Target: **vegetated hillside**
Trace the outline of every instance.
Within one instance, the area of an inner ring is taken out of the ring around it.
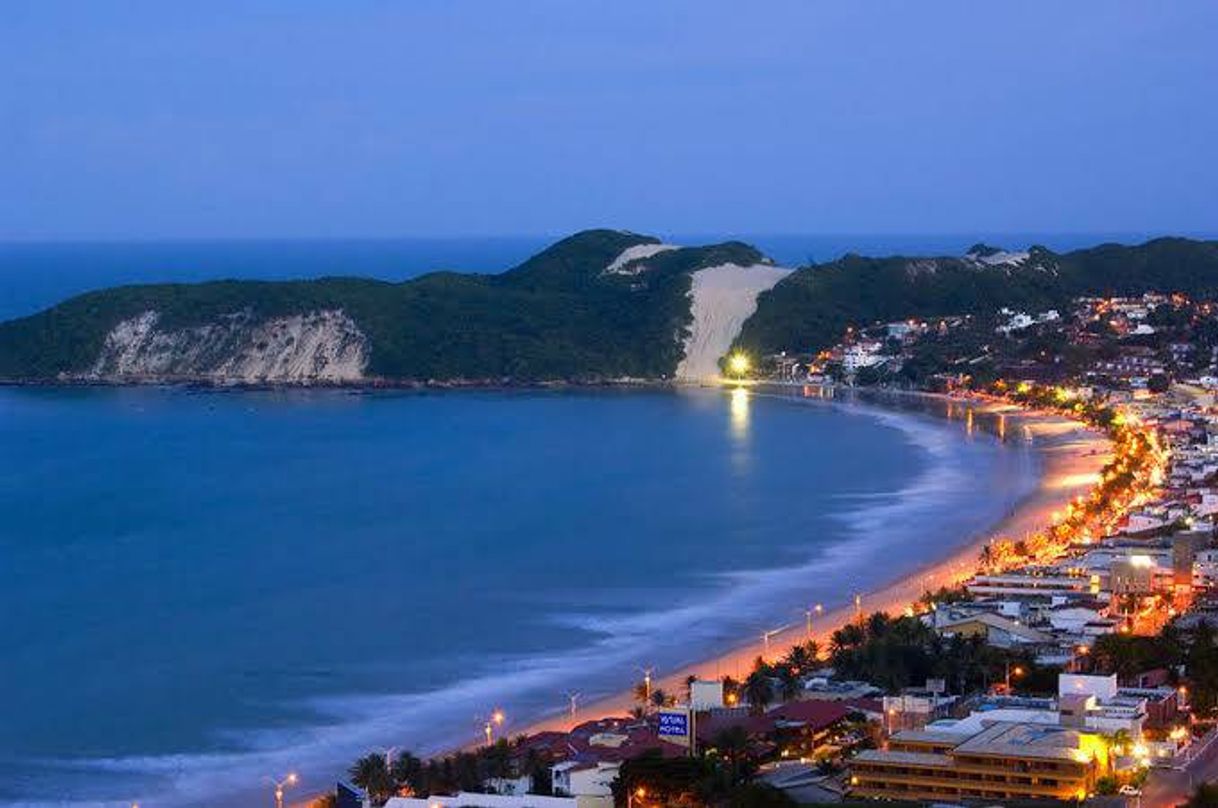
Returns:
[[[257,354],[268,330],[255,328],[278,319],[338,311],[352,322],[366,343],[365,377],[395,380],[535,380],[670,376],[681,357],[682,341],[689,319],[690,274],[701,267],[730,262],[749,264],[764,260],[754,248],[738,243],[669,250],[628,263],[625,271],[610,273],[605,270],[627,247],[659,243],[654,238],[610,230],[592,230],[568,237],[502,275],[436,273],[402,283],[342,278],[287,282],[233,281],[120,287],[81,295],[36,315],[0,324],[0,379],[43,380],[62,378],[220,378],[216,369],[232,365],[225,352]],[[136,363],[155,350],[159,363],[146,363],[143,370],[116,375],[100,358],[113,347],[118,333],[136,342],[127,346]],[[151,311],[154,333],[130,336],[140,318]],[[176,350],[183,355],[165,358],[164,352]]]
[[[1025,253],[1006,253],[978,244],[964,257],[917,258],[907,257],[865,258],[853,254],[829,263],[802,268],[759,297],[757,312],[745,323],[736,345],[763,355],[781,351],[814,352],[838,342],[847,327],[908,318],[991,312],[1002,307],[1038,311],[1061,305],[1074,296],[1107,294],[1130,295],[1153,291],[1209,295],[1218,294],[1218,242],[1163,237],[1134,247],[1110,244],[1059,254],[1038,246]]]

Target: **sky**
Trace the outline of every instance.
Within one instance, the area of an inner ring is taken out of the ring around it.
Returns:
[[[1218,46],[1218,3],[1102,0],[908,1],[532,0],[4,0],[0,10],[0,240],[512,235],[567,232],[597,225],[648,232],[799,233],[1110,232],[1214,233],[1218,225]]]

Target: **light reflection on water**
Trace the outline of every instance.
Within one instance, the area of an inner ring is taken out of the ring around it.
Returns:
[[[737,440],[744,440],[748,438],[750,414],[750,395],[748,390],[742,387],[732,390],[730,404],[730,420],[732,437]]]

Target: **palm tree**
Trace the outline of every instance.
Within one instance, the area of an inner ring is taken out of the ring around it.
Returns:
[[[393,760],[390,771],[393,780],[398,788],[399,793],[403,790],[409,790],[411,795],[421,794],[425,790],[424,775],[424,766],[423,761],[407,751],[403,751]]]
[[[772,699],[772,691],[770,679],[766,671],[759,669],[753,671],[746,679],[744,685],[744,691],[752,712],[758,714],[763,712]]]
[[[651,689],[649,685],[646,681],[640,681],[633,687],[633,694],[636,701],[645,709],[649,706],[649,702],[651,695]]]
[[[863,629],[856,624],[850,623],[836,630],[832,636],[832,649],[834,654],[861,646],[866,638]]]
[[[376,752],[372,752],[359,759],[350,767],[349,772],[352,783],[365,791],[373,803],[382,803],[394,794],[394,781],[385,760],[385,755]]]
[[[787,667],[791,669],[796,673],[800,673],[808,669],[812,663],[806,646],[800,645],[795,645],[789,651],[783,661]]]
[[[651,694],[651,702],[654,707],[664,707],[668,705],[673,701],[663,689],[659,688],[655,688]]]
[[[698,681],[698,676],[690,674],[684,679],[684,690],[687,701],[692,702],[692,687],[694,683]]]
[[[789,701],[795,698],[798,694],[801,688],[801,680],[795,669],[787,665],[784,665],[778,668],[777,672],[780,683],[780,690],[783,701]]]

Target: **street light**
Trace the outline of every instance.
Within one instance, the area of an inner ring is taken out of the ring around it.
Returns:
[[[274,792],[276,808],[283,808],[284,792],[285,788],[296,785],[298,781],[298,776],[294,773],[289,773],[282,779],[277,781],[272,778],[274,785]]]
[[[745,354],[741,352],[736,352],[729,357],[728,362],[728,368],[731,374],[739,378],[743,377],[750,370],[751,364],[749,357]]]
[[[1005,688],[1008,695],[1011,693],[1011,676],[1020,677],[1024,674],[1024,670],[1020,665],[1013,668],[1008,660],[1005,665]]]
[[[655,669],[651,667],[640,667],[639,670],[643,673],[644,677],[645,700],[648,707],[651,703],[652,675]]]
[[[634,808],[634,801],[636,798],[640,800],[646,797],[646,791],[644,787],[640,786],[635,789],[627,793],[628,801],[628,808]]]
[[[493,744],[493,731],[495,726],[499,726],[503,724],[505,720],[505,715],[501,709],[496,708],[484,725],[484,731],[487,747]]]

